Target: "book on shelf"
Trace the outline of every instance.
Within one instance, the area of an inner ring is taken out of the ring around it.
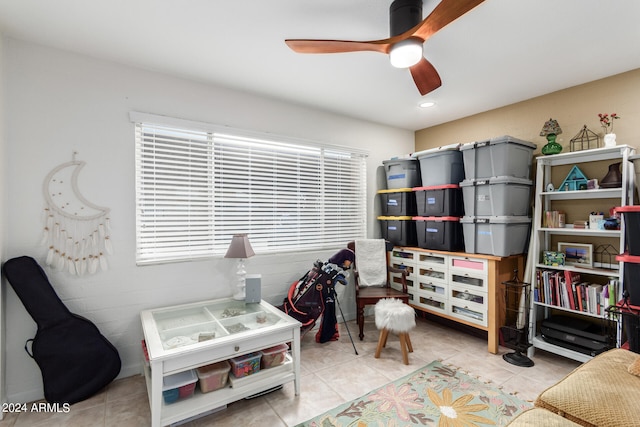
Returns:
[[[537,269],[536,274],[536,282],[534,288],[534,301],[544,304],[596,315],[604,316],[606,307],[616,304],[618,292],[618,280],[611,278],[607,284],[592,283],[581,280],[580,273],[566,270],[562,272],[560,271]]]
[[[587,295],[585,291],[586,287],[589,284],[586,282],[582,282],[584,283],[577,284],[579,304],[579,311],[586,312],[587,306]]]
[[[572,294],[574,302],[572,309],[575,310],[579,309],[578,308],[578,291],[577,287],[578,283],[575,283],[575,282],[571,284],[572,292]]]
[[[601,296],[603,285],[597,284],[589,284],[587,288],[588,300],[588,312],[594,314],[601,314]]]
[[[560,273],[556,272],[552,274],[551,274],[550,278],[552,287],[553,295],[553,299],[554,305],[562,306],[562,300],[560,290]]]
[[[614,278],[610,278],[605,288],[605,292],[608,293],[608,306],[615,306],[619,300],[618,296],[620,291],[619,280]]]
[[[567,289],[569,303],[569,307],[574,310],[577,308],[575,303],[576,297],[576,293],[575,284],[580,282],[580,273],[573,271],[565,270],[564,274],[565,278],[565,285]]]

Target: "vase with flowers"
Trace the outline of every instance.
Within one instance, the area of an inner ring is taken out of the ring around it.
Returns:
[[[599,120],[604,132],[604,143],[605,147],[612,147],[616,145],[616,135],[613,131],[613,125],[615,120],[621,117],[615,113],[608,114],[598,114]]]

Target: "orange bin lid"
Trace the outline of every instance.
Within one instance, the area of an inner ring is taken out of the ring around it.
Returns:
[[[417,216],[412,218],[414,219],[412,220],[421,221],[437,221],[435,222],[452,221],[459,222],[460,218],[459,217],[447,216],[431,216],[427,217]]]
[[[627,205],[629,206],[616,207],[614,208],[616,212],[631,213],[640,213],[640,205]]]
[[[443,185],[431,186],[415,187],[411,190],[416,191],[427,191],[431,190],[452,189],[456,189],[460,188],[460,185],[456,184],[445,184]]]

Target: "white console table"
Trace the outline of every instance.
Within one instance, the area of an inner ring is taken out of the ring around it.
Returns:
[[[158,427],[184,420],[215,409],[232,402],[270,389],[293,380],[296,396],[300,391],[300,323],[266,302],[252,303],[230,299],[222,299],[142,311],[141,319],[148,355],[144,370],[150,404],[152,427]],[[195,368],[274,346],[283,343],[291,343],[290,361],[282,365],[263,370],[244,378],[232,387],[228,383],[226,387],[207,393],[201,393],[198,386],[193,396],[168,404],[164,402],[162,394],[164,376]]]

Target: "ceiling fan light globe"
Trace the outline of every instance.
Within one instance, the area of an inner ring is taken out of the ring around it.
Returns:
[[[423,44],[417,40],[407,39],[409,40],[404,40],[397,43],[392,46],[389,54],[391,65],[397,68],[408,68],[418,63],[423,58]]]

